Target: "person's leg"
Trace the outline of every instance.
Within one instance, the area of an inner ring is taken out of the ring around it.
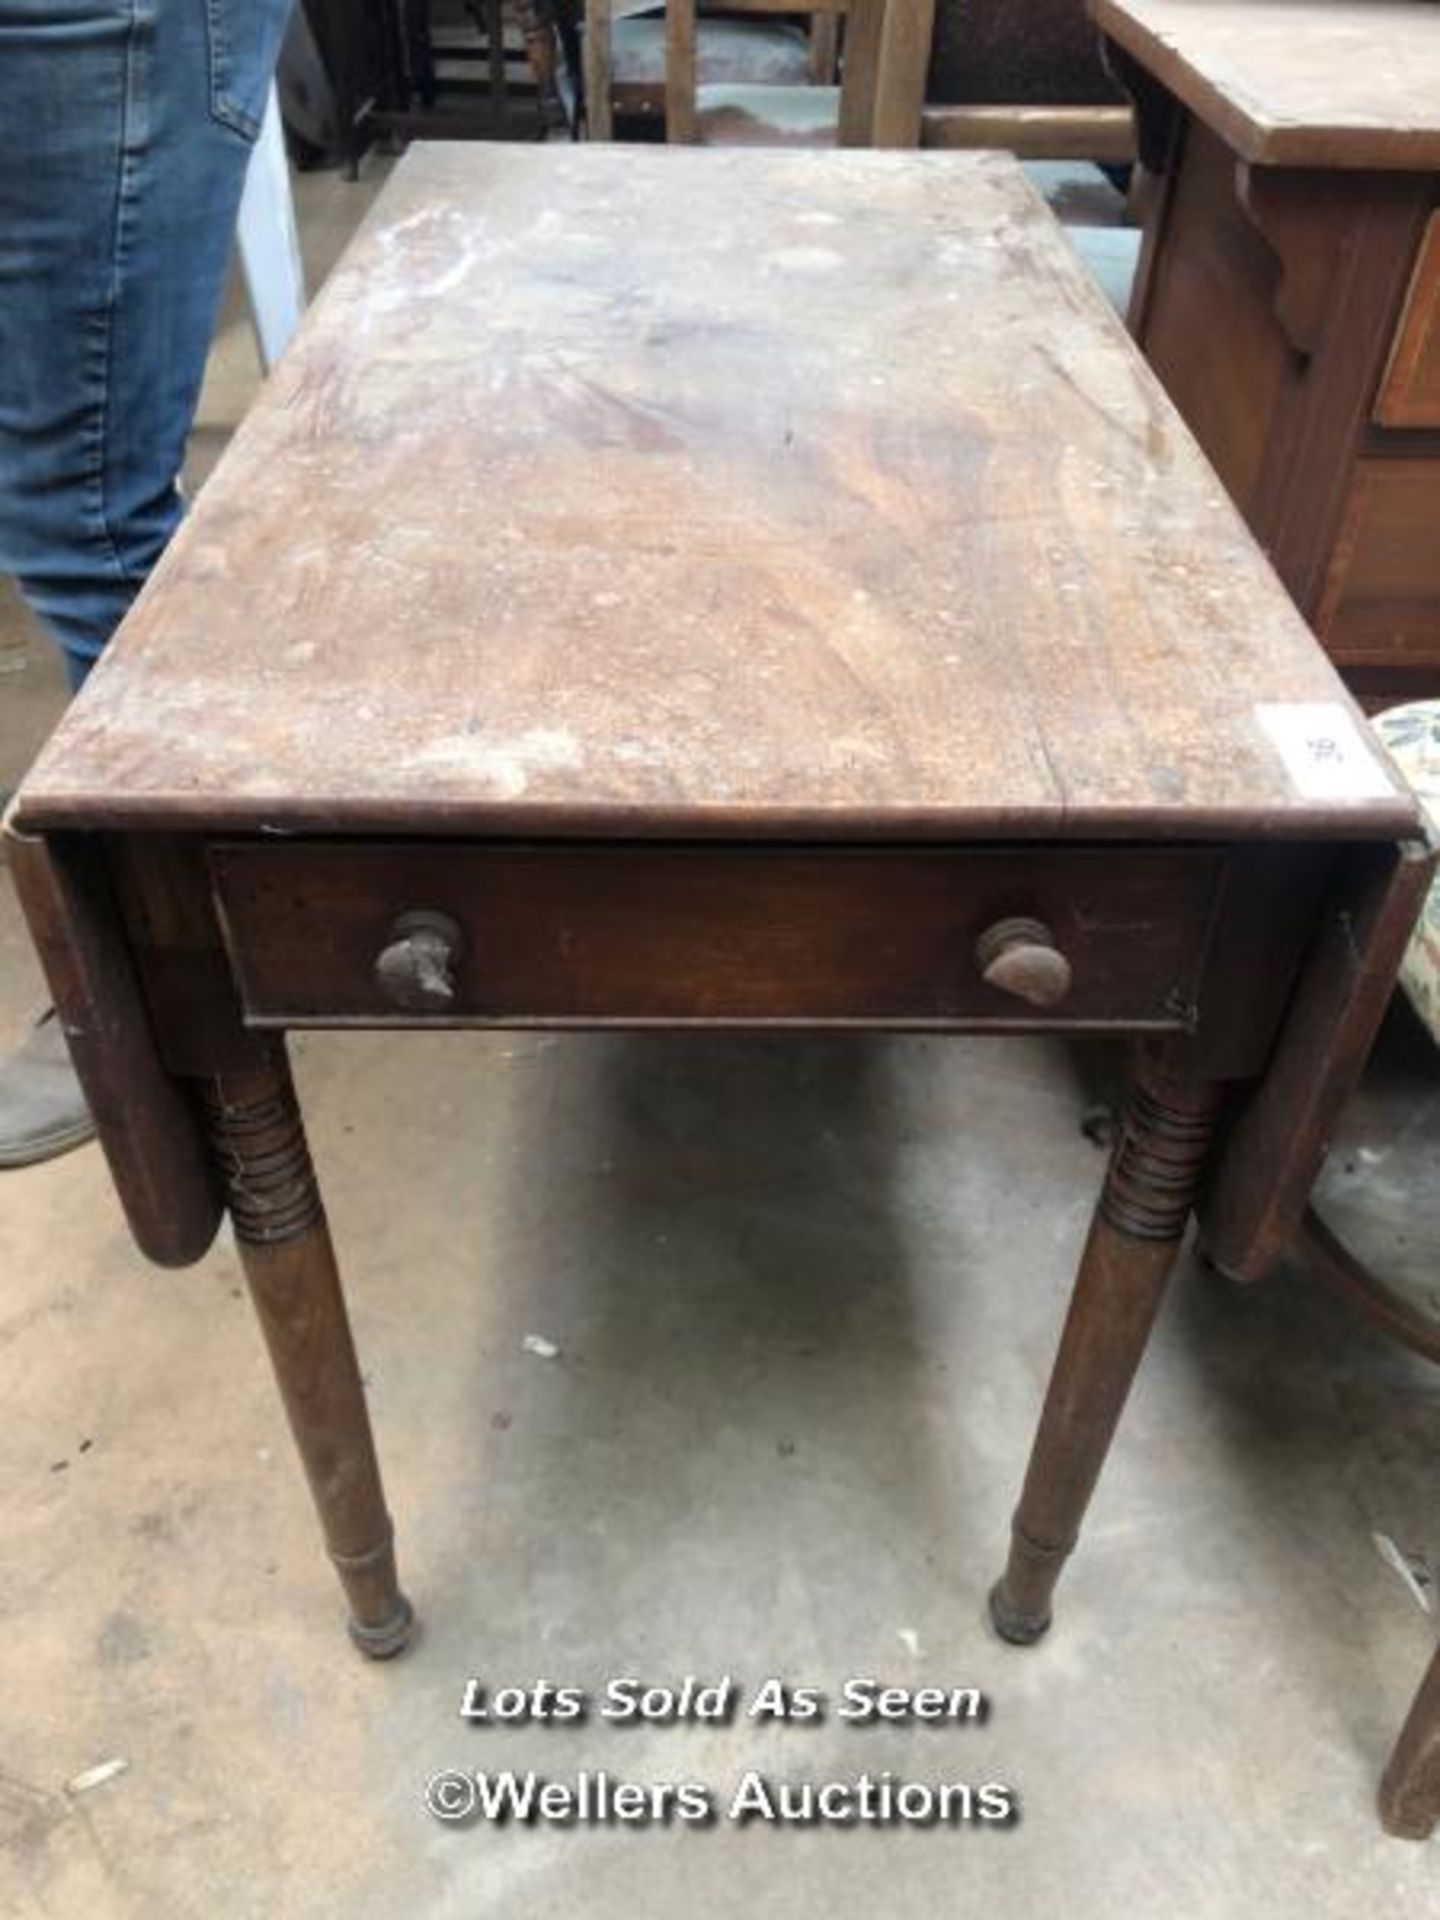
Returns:
[[[176,483],[214,323],[252,139],[258,125],[289,0],[0,0],[0,114],[12,160],[0,172],[0,562],[63,646],[74,682],[84,677],[158,558],[180,515]]]
[[[82,682],[147,577],[180,516],[177,480],[221,293],[250,146],[258,126],[290,0],[0,0],[0,121],[8,151],[0,173],[0,563],[63,648],[73,686]],[[0,1069],[0,1166],[25,1164],[77,1145],[89,1132],[58,1022],[46,1019]]]

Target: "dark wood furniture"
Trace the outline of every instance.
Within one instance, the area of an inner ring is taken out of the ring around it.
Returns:
[[[1440,6],[1403,0],[1091,0],[1114,67],[1139,106],[1142,158],[1164,181],[1152,200],[1129,323],[1142,347],[1336,664],[1368,705],[1440,690],[1440,60]]]
[[[936,0],[921,145],[953,148],[1006,150],[1030,160],[1066,159],[1126,166],[1135,159],[1133,116],[1120,88],[1105,70],[1085,0]]]
[[[22,788],[10,824],[12,865],[137,1241],[158,1261],[197,1260],[228,1206],[293,1430],[362,1650],[393,1653],[409,1631],[356,1359],[283,1046],[287,1026],[725,1027],[1130,1034],[1137,1040],[1130,1107],[1094,1218],[993,1616],[1013,1641],[1040,1634],[1197,1194],[1218,1259],[1257,1272],[1290,1240],[1332,1118],[1365,1054],[1431,862],[1418,815],[1151,375],[1012,162],[998,156],[445,147],[407,157],[95,674]]]
[[[376,139],[375,113],[398,106],[403,92],[404,56],[395,9],[388,5],[373,6],[365,0],[301,0],[290,16],[277,70],[277,86],[292,154],[308,164],[335,155],[352,181],[358,176],[359,162]]]
[[[1084,0],[937,0],[933,49],[926,100],[941,104],[1029,106],[1040,109],[1062,105],[1094,107],[1119,105],[1123,95],[1106,72]]]
[[[367,135],[396,141],[465,139],[543,140],[548,130],[573,121],[578,41],[564,0],[374,0],[364,8],[371,32],[382,31],[390,52],[389,79],[377,96],[363,102],[361,124]],[[338,0],[319,0],[332,9]]]

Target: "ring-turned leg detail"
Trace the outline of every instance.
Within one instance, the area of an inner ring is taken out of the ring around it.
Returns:
[[[1013,1528],[1007,1570],[990,1595],[990,1613],[998,1634],[1014,1644],[1032,1644],[1050,1625],[1052,1594],[1094,1489],[1171,1272],[1213,1136],[1222,1090],[1217,1084],[1170,1079],[1142,1053],[1133,1077],[1124,1119],[1083,1255]]]
[[[350,1632],[355,1644],[369,1657],[386,1658],[407,1645],[414,1618],[398,1585],[393,1542],[360,1375],[331,1242],[285,1055],[279,1047],[263,1068],[217,1076],[206,1085],[205,1106],[212,1153],[221,1174],[248,1284],[329,1550],[351,1607]]]

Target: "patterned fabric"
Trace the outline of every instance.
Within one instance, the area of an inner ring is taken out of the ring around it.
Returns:
[[[1373,725],[1420,801],[1435,828],[1440,832],[1440,701],[1421,701],[1395,708],[1374,717]],[[1405,956],[1400,975],[1401,985],[1433,1038],[1440,1046],[1440,878],[1430,890]]]

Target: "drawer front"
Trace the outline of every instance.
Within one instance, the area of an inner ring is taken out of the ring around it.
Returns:
[[[1440,428],[1440,212],[1430,217],[1418,255],[1407,298],[1373,413],[1379,425],[1397,428]]]
[[[1372,665],[1440,670],[1440,458],[1382,456],[1358,461],[1352,480],[1316,625],[1328,652],[1341,667]]]
[[[211,848],[211,876],[247,1021],[255,1025],[514,1025],[773,1024],[1183,1029],[1190,1023],[1225,858],[1213,849],[898,851],[646,847],[236,842]],[[975,946],[987,929],[1016,916],[1044,923],[1070,970],[1070,988],[1055,1005],[1041,1009],[985,982]],[[445,969],[450,998],[433,1011],[396,1003],[393,978],[376,964],[395,948],[396,924],[450,927],[459,942]]]

